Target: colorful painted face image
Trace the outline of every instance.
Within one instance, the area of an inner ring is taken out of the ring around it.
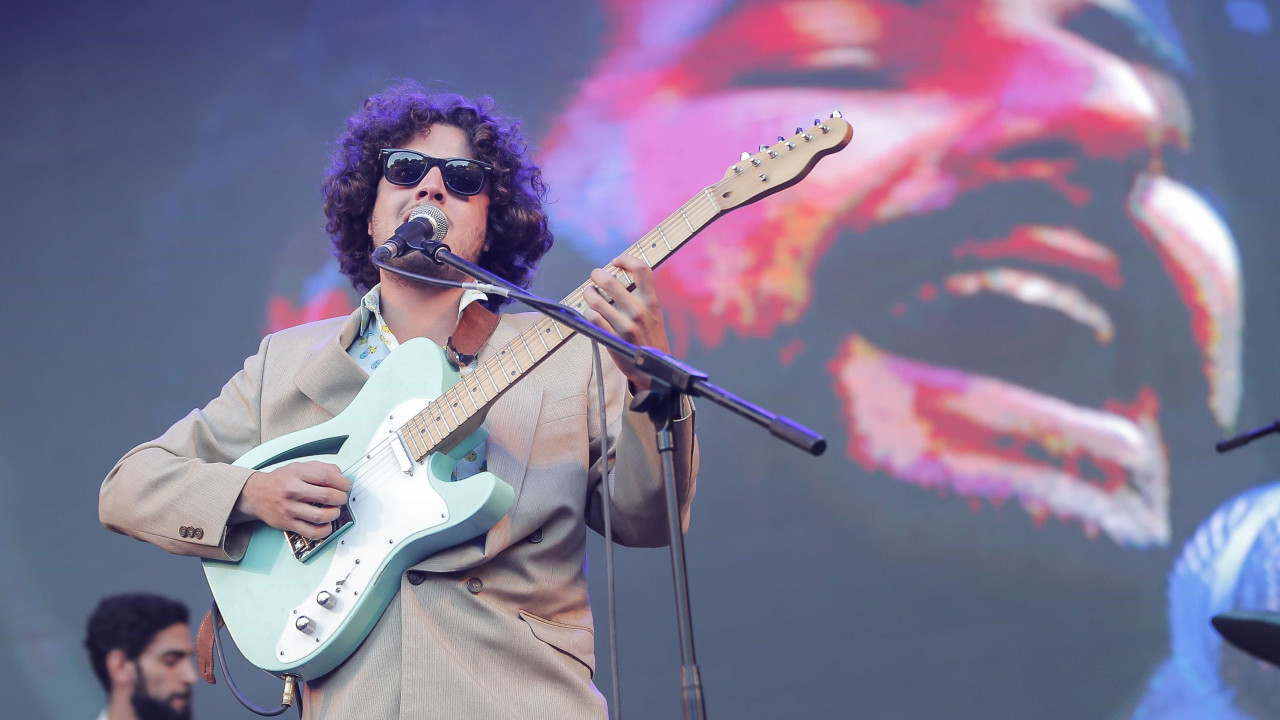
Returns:
[[[712,352],[730,339],[776,346],[776,366],[823,376],[845,434],[834,442],[855,466],[980,502],[1015,501],[1038,522],[1053,517],[1128,547],[1169,543],[1170,463],[1162,416],[1170,393],[1194,393],[1196,410],[1222,428],[1232,424],[1240,399],[1242,294],[1235,241],[1218,211],[1182,172],[1195,152],[1195,113],[1179,81],[1189,67],[1163,3],[1103,0],[812,0],[741,2],[672,0],[610,3],[611,32],[597,64],[563,108],[541,156],[560,196],[579,200],[555,205],[557,235],[602,263],[659,222],[738,157],[838,108],[855,129],[850,147],[823,160],[799,185],[719,220],[657,273],[678,352],[695,344]]]

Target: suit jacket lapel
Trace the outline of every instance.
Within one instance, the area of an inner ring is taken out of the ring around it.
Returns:
[[[359,331],[360,311],[358,307],[347,319],[338,333],[318,343],[309,350],[309,355],[296,375],[296,385],[300,391],[331,414],[336,415],[349,406],[368,378],[364,370],[348,355],[347,349]]]
[[[492,407],[484,425],[488,431],[487,448],[487,470],[513,487],[515,497],[510,512],[482,537],[436,554],[414,567],[433,572],[452,572],[475,566],[507,548],[511,541],[511,517],[518,512],[522,484],[527,473],[530,454],[541,407],[543,388],[533,383],[516,382]],[[481,362],[516,338],[518,333],[505,318],[478,352],[477,362]]]
[[[485,425],[489,432],[487,469],[511,485],[515,491],[515,502],[518,503],[521,487],[526,474],[535,431],[541,408],[542,388],[534,383],[517,382],[492,408]],[[505,319],[498,326],[478,354],[477,361],[481,362],[517,338],[519,332]]]

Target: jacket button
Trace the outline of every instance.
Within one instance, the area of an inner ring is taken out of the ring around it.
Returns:
[[[194,531],[194,538],[198,540],[203,538],[204,532],[202,528],[197,527]]]
[[[406,578],[409,583],[416,586],[422,584],[425,579],[425,573],[417,570],[411,570],[406,573]]]
[[[483,589],[483,583],[479,578],[471,577],[466,582],[466,588],[473,594],[479,594]]]
[[[181,526],[179,531],[182,538],[186,538],[190,536],[190,530],[189,526]]]
[[[529,535],[528,540],[531,543],[539,543],[543,540],[544,534],[542,528],[539,528]]]

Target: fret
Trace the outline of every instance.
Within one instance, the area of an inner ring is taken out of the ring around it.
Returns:
[[[649,267],[654,268],[664,260],[669,253],[659,250],[657,242],[647,239],[653,235],[651,233],[635,247],[640,251],[640,257],[644,260]],[[646,242],[650,250],[656,250],[658,255],[658,260],[650,260],[643,247]]]
[[[715,216],[720,210],[719,206],[715,199],[715,195],[711,188],[712,187],[705,187],[700,197],[705,198],[711,209],[710,217],[709,219],[716,217]]]
[[[407,427],[403,426],[393,432],[394,437],[392,441],[398,440],[401,445],[408,455],[415,455],[417,450],[413,445],[413,434],[409,432]]]
[[[432,446],[440,441],[430,431],[430,430],[422,413],[419,413],[414,419],[420,429],[418,434],[420,437],[425,436]]]
[[[424,456],[430,452],[431,448],[437,441],[429,431],[421,417],[415,416],[413,423],[413,431],[408,434],[417,439],[417,444],[422,448],[419,457]]]
[[[544,354],[549,354],[552,348],[546,344],[546,340],[542,337],[544,333],[541,327],[537,324],[534,325],[535,334],[543,345]]]
[[[480,407],[474,396],[475,388],[467,384],[467,379],[463,379],[456,387],[461,387],[468,392],[459,392],[459,398],[465,413],[470,414],[479,411]],[[471,404],[471,409],[467,411],[467,406],[466,402],[469,397]]]
[[[401,438],[406,444],[414,455],[419,457],[425,454],[427,450],[424,443],[422,443],[418,433],[412,431],[411,427],[405,426],[409,428],[409,432],[400,432]]]
[[[520,332],[519,338],[524,346],[526,351],[529,355],[530,363],[536,362],[536,359],[531,348],[527,342],[524,332]]]
[[[490,362],[486,361],[482,366],[485,372],[494,388],[495,393],[495,397],[502,392],[497,383],[489,367]]]
[[[452,417],[455,424],[454,429],[462,424],[452,407],[456,406],[456,402],[451,403],[447,393],[441,396],[445,403],[445,409]]]
[[[516,368],[516,372],[510,374],[513,376],[520,374],[524,372],[519,363],[517,358],[515,357],[515,353],[511,352],[509,356]]]
[[[435,417],[431,419],[432,427],[434,428],[441,439],[447,437],[448,433],[447,426],[442,426],[443,418],[439,411],[439,407],[436,407],[437,403],[433,402],[427,407]],[[446,428],[446,429],[442,431],[442,427]]]
[[[495,363],[498,374],[502,379],[504,388],[510,384],[509,375],[515,374],[509,370],[505,363],[506,350],[504,350],[502,355],[494,358]]]
[[[664,243],[667,247],[668,252],[673,251],[674,249],[671,244],[664,231],[661,224],[657,228],[658,232]]]
[[[696,233],[696,230],[688,218],[683,207],[679,211],[680,215],[688,226],[691,233]]]
[[[468,416],[469,412],[466,407],[465,398],[465,393],[462,392],[462,382],[461,378],[454,386],[449,389],[450,401],[452,407],[457,408],[457,411],[461,413],[462,420],[459,424],[460,426]]]

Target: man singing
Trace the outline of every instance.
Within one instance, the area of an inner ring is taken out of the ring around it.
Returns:
[[[239,560],[255,520],[314,539],[326,536],[352,485],[334,464],[302,461],[262,473],[228,464],[264,441],[323,422],[346,408],[386,355],[410,338],[426,338],[445,348],[471,302],[495,309],[504,301],[469,291],[414,282],[376,268],[369,257],[420,206],[435,206],[448,220],[448,242],[455,253],[524,287],[552,241],[542,205],[546,190],[539,169],[524,158],[526,144],[515,123],[494,114],[491,102],[428,93],[409,81],[368,98],[337,143],[324,184],[327,228],[342,270],[364,297],[354,314],[270,334],[214,400],[122,458],[101,486],[100,516],[104,526],[184,555]],[[573,338],[491,405],[486,421],[488,439],[457,466],[459,478],[486,468],[514,487],[514,506],[487,534],[432,556],[402,574],[399,591],[360,647],[339,668],[305,685],[304,706],[307,718],[543,717],[605,718],[605,702],[593,685],[594,639],[584,571],[585,529],[603,529],[602,479],[610,479],[612,531],[619,543],[655,547],[667,540],[662,480],[651,419],[628,409],[633,392],[648,388],[648,379],[622,358],[606,361],[602,379],[593,374],[589,341]],[[636,344],[667,349],[668,343],[651,271],[643,262],[624,255],[613,263],[635,279],[631,292],[605,270],[593,270],[586,298],[588,319]],[[687,402],[674,426],[676,477],[683,531],[687,526],[698,463],[692,408]],[[505,315],[477,354],[477,364],[531,326],[536,315]],[[460,279],[422,255],[412,254],[391,261],[413,273]],[[606,424],[595,402],[598,381],[606,388]],[[600,433],[608,437],[608,458],[599,456]]]

